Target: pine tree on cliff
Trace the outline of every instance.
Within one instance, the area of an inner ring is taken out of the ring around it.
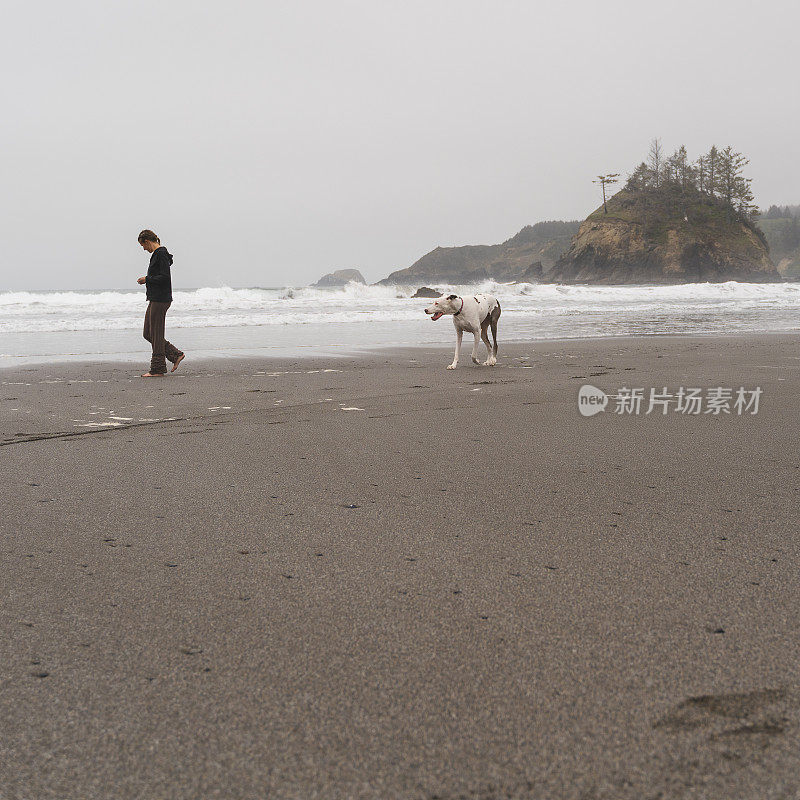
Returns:
[[[715,145],[711,149],[705,157],[707,172],[706,192],[714,197],[717,193],[719,177],[719,152]]]
[[[645,162],[641,162],[629,177],[624,188],[631,191],[638,191],[647,188],[650,184],[651,177],[649,168]]]
[[[603,200],[604,212],[607,213],[606,192],[606,186],[617,183],[619,177],[619,173],[610,173],[605,175],[600,175],[592,183],[600,183],[602,187]]]
[[[648,164],[652,180],[652,184],[656,189],[660,187],[664,169],[664,157],[660,139],[654,138],[651,143],[648,160]]]
[[[689,161],[685,146],[682,145],[679,151],[680,159],[680,168],[681,182],[683,186],[695,186],[697,177],[696,171],[694,165]]]
[[[695,169],[689,161],[687,152],[685,146],[683,145],[666,161],[666,171],[670,180],[684,188],[691,186],[695,187],[696,173]]]
[[[696,185],[700,192],[707,192],[708,174],[708,163],[707,156],[703,155],[698,158],[695,164]]]
[[[731,145],[720,151],[719,168],[719,188],[720,194],[729,204],[733,205],[736,186],[736,176],[739,171],[741,163],[739,154],[733,152]]]
[[[744,155],[733,150],[731,146],[727,146],[719,153],[719,189],[721,197],[730,205],[736,209],[742,216],[751,218],[758,213],[758,208],[753,202],[754,198],[751,188],[751,179],[743,177],[743,169],[750,162]]]
[[[754,197],[751,187],[751,179],[739,175],[736,179],[736,207],[740,214],[751,219],[755,219],[759,215],[760,211],[759,207],[754,202]]]

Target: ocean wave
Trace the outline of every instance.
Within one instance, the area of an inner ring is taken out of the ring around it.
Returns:
[[[687,284],[667,286],[603,286],[539,284],[505,284],[487,281],[467,286],[438,285],[440,289],[466,295],[484,291],[498,296],[504,312],[510,319],[576,317],[582,314],[609,320],[629,316],[651,318],[699,314],[722,315],[734,319],[739,312],[751,314],[763,309],[793,312],[800,311],[800,283],[756,284],[739,282]],[[421,318],[427,299],[409,299],[416,286],[373,286],[351,283],[337,290],[311,287],[256,288],[207,287],[175,291],[169,318],[170,328],[360,323],[374,321],[398,322]],[[145,307],[144,291],[0,292],[0,332],[119,330],[140,328]]]

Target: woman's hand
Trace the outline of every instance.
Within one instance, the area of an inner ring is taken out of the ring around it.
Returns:
[[[138,284],[145,284],[146,282],[146,277],[139,277],[137,281]]]

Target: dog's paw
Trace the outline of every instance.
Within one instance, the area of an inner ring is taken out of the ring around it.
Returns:
[[[457,369],[456,368],[457,364],[453,363],[452,363],[446,367],[446,369],[451,370]]]
[[[495,366],[496,364],[496,359],[489,359],[483,363],[486,366]]]
[[[479,364],[481,363],[477,357],[476,356],[472,356],[472,362],[475,364]]]

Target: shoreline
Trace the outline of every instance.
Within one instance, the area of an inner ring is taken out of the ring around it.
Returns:
[[[272,351],[282,349],[279,345],[269,350],[262,348],[228,348],[217,351],[200,350],[201,355],[192,358],[192,363],[203,363],[233,359],[248,360],[274,360],[283,361],[292,359],[341,358],[366,357],[386,352],[423,349],[448,350],[453,351],[455,344],[455,339],[450,343],[382,343],[355,345],[351,344],[322,344],[296,345],[295,349],[282,355]],[[689,338],[726,340],[767,336],[800,336],[800,327],[795,330],[735,331],[723,334],[714,331],[677,333],[671,332],[604,334],[593,336],[500,339],[500,346],[531,346],[548,343],[596,342],[660,338],[667,339],[684,339]],[[23,355],[0,355],[0,374],[8,370],[34,366],[42,368],[71,364],[126,365],[139,361],[146,366],[149,361],[149,352],[146,346],[139,351],[132,350],[119,353],[90,353]],[[470,337],[465,335],[461,355],[469,354],[472,345]],[[15,363],[4,363],[4,359],[14,360]]]

